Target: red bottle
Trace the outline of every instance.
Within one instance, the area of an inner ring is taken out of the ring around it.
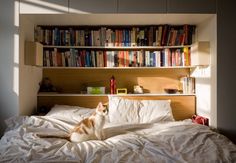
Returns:
[[[116,92],[116,81],[114,76],[112,76],[110,80],[110,94],[115,94]]]

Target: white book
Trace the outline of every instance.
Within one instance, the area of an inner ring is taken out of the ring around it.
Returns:
[[[91,55],[92,65],[94,67],[96,67],[96,55],[95,51],[91,51]]]
[[[96,67],[100,67],[100,62],[99,55],[99,51],[96,51],[96,60],[97,62]]]
[[[145,66],[148,67],[150,66],[150,54],[149,56],[150,51],[145,51]]]
[[[134,51],[129,51],[129,64],[132,65],[132,63],[134,60]]]
[[[115,55],[115,51],[111,51],[111,67],[115,67],[115,59],[114,61]]]
[[[155,61],[156,59],[155,63],[155,67],[161,67],[161,55],[160,51],[156,51],[154,52],[155,54]]]
[[[165,57],[163,58],[165,58],[164,62],[164,66],[168,66],[169,53],[169,49],[166,48],[165,51],[164,55],[165,53]]]
[[[106,37],[105,46],[112,46],[112,36],[111,35],[112,33],[111,29],[107,29],[106,32]]]

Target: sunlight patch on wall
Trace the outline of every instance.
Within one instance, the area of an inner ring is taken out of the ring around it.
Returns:
[[[58,2],[52,3],[48,2],[39,0],[35,1],[29,0],[22,0],[21,2],[21,6],[25,9],[33,10],[38,11],[43,10],[41,11],[48,12],[52,12],[52,11],[57,13],[58,12],[68,12],[68,6],[64,6],[59,4],[55,4]]]
[[[14,8],[14,25],[17,27],[19,27],[19,1],[15,1]]]
[[[17,66],[14,67],[13,76],[13,90],[16,95],[19,95],[19,67]]]
[[[211,108],[210,102],[211,96],[211,88],[210,83],[203,83],[202,81],[198,81],[198,79],[196,79],[197,81],[196,87],[197,89],[196,88],[197,102],[197,114],[210,118]],[[200,79],[203,80],[205,79]]]
[[[204,116],[210,119],[211,117],[211,105],[210,101],[211,97],[211,67],[209,66],[197,66],[191,73],[191,77],[195,77],[196,81],[195,84],[196,88],[195,86],[197,105],[197,109],[196,111],[198,115]]]
[[[16,95],[19,95],[19,34],[14,34],[14,48],[13,46],[14,54],[13,63],[14,67],[13,72],[13,90]]]
[[[20,66],[19,65],[19,35],[18,34],[14,34],[14,65]]]
[[[202,78],[210,78],[211,76],[211,70],[210,66],[197,66],[191,73],[191,77]]]

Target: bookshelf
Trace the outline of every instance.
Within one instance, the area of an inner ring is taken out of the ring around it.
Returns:
[[[151,67],[190,66],[190,47],[195,34],[195,26],[186,24],[184,25],[173,25],[164,24],[160,25],[124,26],[37,26],[35,29],[35,40],[43,44],[44,46],[43,65],[47,67],[127,67]]]
[[[194,92],[182,94],[184,93],[169,94],[165,93],[164,88],[176,88],[181,90],[182,86],[179,79],[184,76],[190,76],[191,71],[196,67],[191,65],[191,52],[192,44],[195,40],[195,26],[186,24],[184,25],[177,25],[159,24],[161,25],[109,26],[85,26],[59,26],[55,25],[51,26],[45,25],[35,27],[35,41],[40,42],[43,46],[43,64],[42,69],[43,77],[48,77],[59,91],[55,93],[49,92],[41,92],[37,94],[38,102],[38,107],[45,105],[52,99],[58,99],[66,97],[76,98],[84,98],[84,97],[96,99],[101,98],[105,99],[109,95],[109,81],[111,76],[114,75],[117,83],[117,88],[127,88],[128,92],[127,97],[135,96],[140,97],[177,97],[195,97]],[[105,94],[100,94],[96,95],[86,94],[86,86],[98,87],[102,86],[106,88]],[[143,87],[144,94],[133,94],[133,89],[134,85],[139,85]],[[66,56],[68,53],[70,56],[70,62]],[[102,55],[102,59],[97,57]],[[58,55],[59,57],[60,62],[58,62]]]

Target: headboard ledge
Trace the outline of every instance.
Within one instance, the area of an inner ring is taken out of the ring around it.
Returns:
[[[149,96],[145,95],[135,96],[130,95],[128,96],[120,96],[120,97],[128,99],[143,100],[171,100],[171,106],[173,114],[175,120],[183,120],[189,118],[191,118],[193,114],[195,114],[196,99],[194,95],[182,96],[175,95],[173,96]],[[82,96],[38,96],[38,109],[42,106],[50,107],[50,108],[56,104],[67,105],[78,106],[90,108],[95,108],[100,101],[104,103],[108,103],[108,96],[84,96],[80,95]]]

